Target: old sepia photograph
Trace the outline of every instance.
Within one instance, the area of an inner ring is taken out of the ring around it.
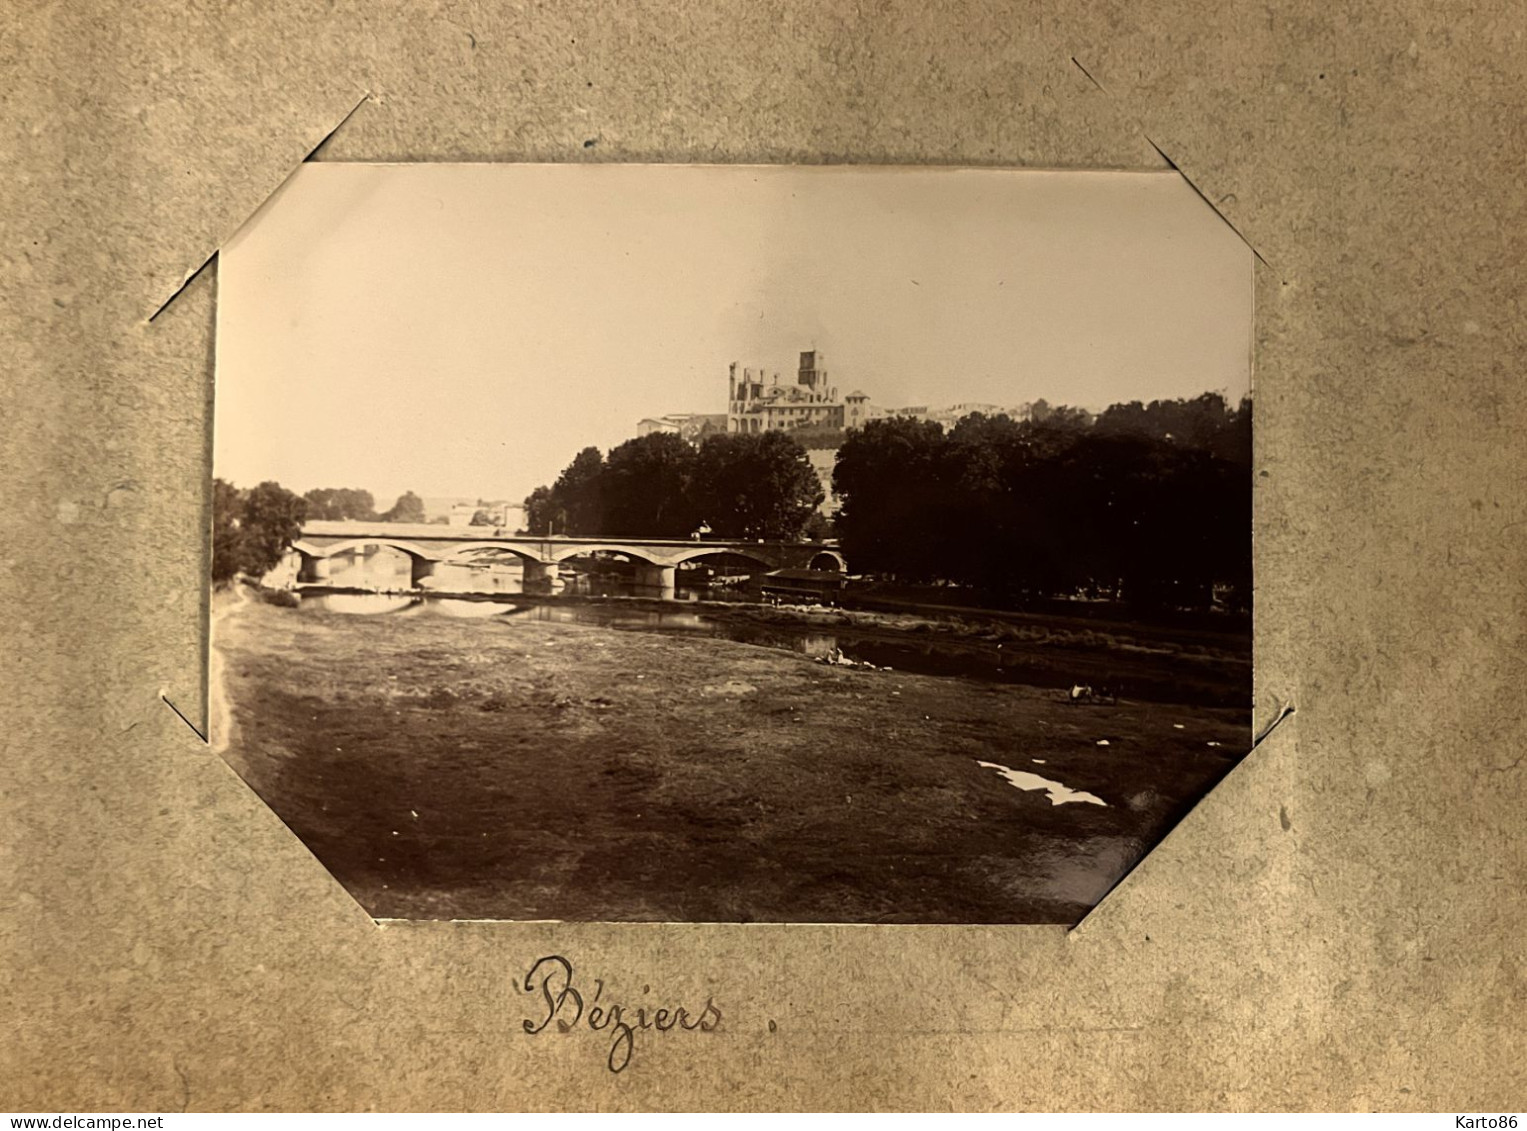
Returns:
[[[368,913],[377,919],[908,924],[1075,924],[1245,755],[1252,742],[1252,252],[1176,171],[593,165],[304,164],[219,254],[210,568],[212,746]]]

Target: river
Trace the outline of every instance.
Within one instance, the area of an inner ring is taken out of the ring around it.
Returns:
[[[920,674],[1022,683],[1045,687],[1067,687],[1070,678],[1045,664],[1029,663],[997,644],[981,640],[924,638],[891,640],[886,633],[805,625],[762,624],[685,609],[657,610],[598,604],[516,603],[511,601],[456,598],[422,594],[305,593],[301,609],[364,616],[438,616],[459,619],[522,621],[593,625],[617,630],[679,636],[705,636],[799,653],[830,662]]]

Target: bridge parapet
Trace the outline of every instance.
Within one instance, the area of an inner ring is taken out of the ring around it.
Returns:
[[[771,569],[809,567],[827,555],[841,570],[845,563],[835,543],[722,540],[563,537],[520,534],[484,526],[466,528],[429,524],[315,520],[305,523],[295,548],[306,562],[367,545],[387,546],[409,555],[416,563],[466,560],[467,555],[490,549],[505,549],[532,563],[551,566],[594,550],[621,553],[644,565],[670,568],[710,554],[727,553],[749,558]]]

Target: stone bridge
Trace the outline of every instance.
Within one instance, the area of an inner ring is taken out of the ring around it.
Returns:
[[[470,562],[485,551],[509,552],[521,558],[524,568],[524,588],[527,593],[552,593],[558,588],[558,567],[564,561],[596,551],[609,551],[625,555],[637,565],[636,583],[641,592],[666,599],[674,598],[677,566],[711,555],[730,554],[749,559],[770,570],[784,568],[845,569],[844,559],[834,543],[725,540],[673,540],[630,538],[584,538],[515,534],[489,527],[458,527],[374,522],[313,520],[305,523],[293,550],[301,557],[300,582],[321,583],[328,579],[331,556],[369,546],[386,547],[407,554],[411,563],[411,583],[416,589],[441,563]]]

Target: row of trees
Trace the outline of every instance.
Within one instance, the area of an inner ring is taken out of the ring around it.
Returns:
[[[936,422],[882,419],[844,437],[832,481],[841,502],[835,527],[853,570],[912,583],[961,583],[1005,604],[1093,587],[1143,606],[1206,606],[1215,588],[1228,585],[1249,602],[1251,563],[1251,401],[1232,407],[1215,393],[1195,399],[1116,404],[1100,414],[1039,404],[1028,420],[970,415],[947,431]],[[578,453],[552,485],[537,488],[525,501],[528,531],[539,535],[685,537],[704,527],[717,537],[791,540],[825,535],[830,529],[817,511],[824,493],[803,445],[787,432],[709,435],[697,448],[674,434],[656,433],[627,441],[604,454],[591,446]],[[222,583],[241,572],[259,576],[274,566],[309,517],[425,522],[422,500],[409,491],[381,516],[367,491],[319,488],[300,497],[270,481],[245,491],[215,480],[213,578]]]
[[[973,414],[946,431],[936,423],[897,419],[876,421],[848,437],[838,454],[833,488],[843,501],[835,522],[852,569],[915,583],[949,582],[969,585],[1006,604],[1093,587],[1143,606],[1207,606],[1216,585],[1232,587],[1249,602],[1251,562],[1251,400],[1232,408],[1216,393],[1194,399],[1117,405],[1096,416],[1058,408],[1024,421]]]
[[[537,488],[525,501],[528,531],[539,535],[687,537],[703,526],[716,536],[731,538],[793,539],[822,532],[817,509],[825,495],[804,448],[786,432],[718,434],[705,438],[698,448],[672,433],[654,433],[621,443],[604,456],[595,446],[582,449],[552,485]]]
[[[422,499],[410,490],[400,496],[389,510],[380,514],[376,513],[373,495],[365,490],[342,488],[322,488],[308,491],[303,497],[307,504],[307,517],[316,520],[361,520],[423,524],[427,522],[445,523],[449,520],[443,516],[428,520]],[[479,499],[469,525],[490,526],[494,524],[487,501]]]
[[[404,523],[426,523],[426,515],[422,499],[411,491],[404,492],[387,511],[377,514],[373,494],[364,490],[344,488],[320,488],[306,492],[303,498],[307,507],[307,518],[315,520],[373,520]]]

